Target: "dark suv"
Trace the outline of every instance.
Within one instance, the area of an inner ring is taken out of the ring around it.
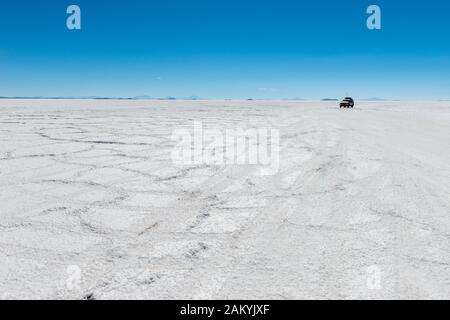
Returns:
[[[351,97],[347,97],[343,99],[340,103],[340,108],[353,108],[354,106],[354,101]]]

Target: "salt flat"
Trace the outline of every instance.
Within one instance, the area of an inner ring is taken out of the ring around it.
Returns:
[[[88,296],[97,299],[293,299],[450,298],[450,102],[394,102],[358,103],[354,110],[341,110],[332,102],[246,101],[190,101],[0,100],[0,299],[81,299]],[[176,143],[170,138],[174,130],[192,127],[194,121],[201,121],[205,127],[222,130],[229,128],[276,128],[280,134],[279,171],[273,175],[261,175],[257,165],[199,165],[181,166],[173,163],[171,153]]]

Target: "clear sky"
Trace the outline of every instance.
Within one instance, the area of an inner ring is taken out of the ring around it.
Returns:
[[[446,0],[304,0],[88,0],[0,1],[0,96],[102,96],[125,97],[143,95],[158,97],[172,96],[183,97],[195,95],[206,98],[295,98],[316,99],[352,95],[358,98],[378,97],[392,99],[450,99],[450,1]],[[382,30],[369,31],[366,26],[366,8],[372,4],[378,4],[382,10]],[[66,26],[66,8],[72,4],[80,5],[82,12],[82,30],[69,31]]]

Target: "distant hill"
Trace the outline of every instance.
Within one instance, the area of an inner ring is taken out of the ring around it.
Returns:
[[[140,96],[130,97],[110,97],[92,96],[70,97],[49,97],[39,96],[33,97],[29,96],[29,97],[14,96],[8,97],[4,96],[0,96],[0,99],[7,99],[30,100],[201,100],[200,96],[181,97],[167,96],[168,97],[156,98],[151,96],[145,95]]]
[[[339,101],[339,99],[331,98],[325,98],[320,101]]]
[[[132,99],[139,100],[153,100],[154,98],[148,95],[139,95],[141,96],[136,96]]]
[[[375,101],[373,102],[380,101],[387,101],[387,99],[380,98],[374,97],[373,98],[361,99],[363,101]]]

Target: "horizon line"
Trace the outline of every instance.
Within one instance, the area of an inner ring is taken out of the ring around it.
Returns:
[[[150,101],[154,100],[165,101],[219,101],[223,100],[230,101],[283,101],[308,101],[331,102],[339,101],[342,99],[334,98],[316,98],[312,99],[300,98],[204,98],[195,96],[189,97],[152,97],[148,96],[122,97],[113,97],[91,96],[66,96],[68,97],[60,96],[0,96],[0,100],[119,100]],[[376,102],[401,101],[432,101],[443,102],[450,101],[450,99],[397,99],[375,98],[356,98],[355,101]]]

